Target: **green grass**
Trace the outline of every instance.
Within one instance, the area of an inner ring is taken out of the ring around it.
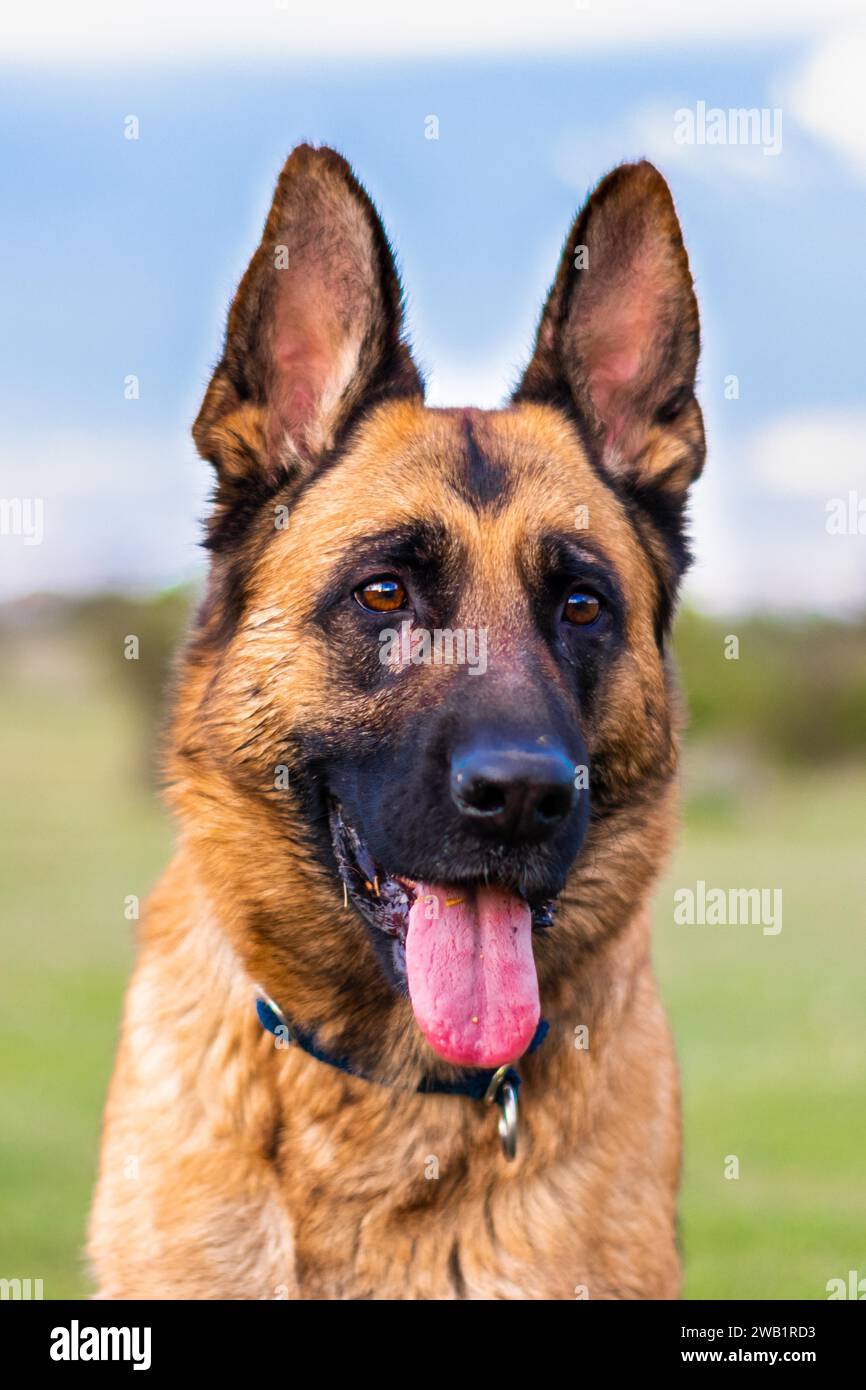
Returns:
[[[822,1298],[828,1279],[866,1270],[866,1186],[863,1182],[864,1136],[863,960],[866,919],[862,889],[862,850],[866,775],[842,772],[753,776],[734,817],[726,800],[715,821],[704,806],[688,819],[681,846],[655,900],[655,959],[677,1038],[684,1092],[685,1168],[681,1211],[687,1298]],[[699,880],[710,886],[781,888],[783,895],[782,929],[777,936],[763,934],[760,926],[674,926],[673,891]],[[727,1155],[739,1158],[739,1179],[723,1175]]]
[[[101,1109],[111,1067],[125,980],[132,957],[132,925],[123,914],[127,894],[145,895],[168,851],[169,831],[138,763],[139,731],[122,702],[105,692],[75,689],[49,692],[37,686],[0,697],[5,794],[0,811],[0,880],[3,886],[2,956],[0,972],[0,1276],[43,1278],[45,1298],[78,1297],[89,1291],[81,1256],[86,1215],[97,1161]]]
[[[866,1268],[863,1096],[864,1088],[862,851],[866,773],[764,774],[754,768],[715,791],[697,765],[682,844],[656,898],[656,964],[675,1029],[683,1076],[686,1144],[682,1216],[687,1298],[822,1298],[828,1279]],[[6,795],[0,815],[0,875],[4,898],[0,1003],[0,1276],[42,1278],[46,1297],[82,1296],[89,1291],[80,1253],[97,1156],[100,1117],[132,950],[132,925],[123,917],[126,894],[145,895],[166,859],[171,833],[146,780],[139,717],[124,694],[73,679],[49,689],[43,680],[0,693]],[[754,926],[674,926],[672,894],[702,878],[709,886],[783,888],[783,931],[773,938]],[[739,1157],[739,1180],[723,1177],[728,1154]]]

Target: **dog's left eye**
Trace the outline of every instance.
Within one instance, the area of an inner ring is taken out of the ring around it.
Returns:
[[[367,611],[378,613],[396,612],[407,606],[408,596],[405,587],[399,579],[394,576],[385,575],[375,577],[366,581],[354,590],[354,598],[359,605]]]
[[[601,600],[595,595],[583,590],[576,590],[570,594],[566,600],[563,612],[564,619],[574,625],[581,626],[590,626],[598,620],[602,610]]]

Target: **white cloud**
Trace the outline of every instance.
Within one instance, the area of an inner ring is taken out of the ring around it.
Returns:
[[[41,500],[44,534],[40,544],[26,544],[20,535],[0,534],[0,601],[43,590],[81,592],[107,587],[154,589],[177,583],[199,571],[203,564],[200,519],[205,515],[212,470],[197,457],[180,428],[175,436],[133,431],[113,435],[72,430],[4,440],[2,464],[4,498]]]
[[[810,615],[855,616],[866,612],[866,538],[854,534],[828,535],[824,505],[816,503],[810,514],[797,524],[774,517],[765,510],[749,515],[745,508],[720,529],[718,514],[702,517],[700,506],[695,509],[694,544],[697,560],[685,583],[686,599],[705,611],[726,615],[751,612]]]
[[[782,95],[784,107],[809,131],[836,148],[860,176],[866,176],[866,26],[851,32],[844,30],[832,33],[821,42],[800,70],[792,77]]]
[[[44,0],[41,4],[6,6],[3,23],[2,57],[43,63],[70,60],[86,63],[112,60],[186,62],[211,58],[285,60],[321,55],[353,58],[543,52],[558,53],[718,41],[730,44],[826,32],[833,22],[857,15],[859,0],[761,0],[728,0],[723,4],[703,4],[688,0],[537,0],[532,4],[493,0],[439,0],[434,4],[411,4],[404,0],[336,0],[320,5],[298,0],[151,0],[146,4],[124,4],[114,0]]]
[[[858,488],[866,494],[866,411],[837,412],[818,409],[791,414],[769,423],[752,437],[748,452],[755,475],[777,494],[791,497],[825,499]]]
[[[726,436],[721,421],[710,422],[708,433],[711,443],[707,471],[695,489],[693,535],[697,562],[687,582],[687,592],[698,605],[721,614],[752,610],[797,613],[856,614],[866,610],[866,537],[850,525],[839,535],[828,529],[828,505],[834,497],[846,500],[852,489],[860,499],[866,495],[866,413],[825,409],[787,415],[760,427],[740,442]]]

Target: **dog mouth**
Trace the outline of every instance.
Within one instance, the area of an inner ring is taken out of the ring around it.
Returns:
[[[494,1067],[516,1060],[527,1049],[537,1028],[540,1012],[537,977],[533,953],[533,933],[552,926],[556,899],[529,901],[519,889],[487,883],[433,883],[411,878],[377,863],[361,835],[349,824],[339,803],[333,802],[330,813],[331,839],[345,894],[370,930],[379,957],[395,984],[407,990],[417,1023],[430,1046],[443,1060],[460,1065]]]

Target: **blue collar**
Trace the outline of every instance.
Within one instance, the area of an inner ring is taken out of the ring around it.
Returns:
[[[423,1076],[416,1089],[417,1093],[454,1095],[495,1103],[501,1110],[499,1130],[507,1157],[513,1157],[516,1145],[517,1099],[521,1078],[515,1067],[506,1065],[495,1069],[466,1069],[449,1081],[427,1074]],[[260,989],[255,1004],[261,1026],[279,1039],[295,1045],[315,1059],[345,1073],[370,1082],[375,1080],[353,1065],[348,1058],[330,1053],[319,1044],[314,1034],[306,1032],[288,1019],[284,1012]],[[532,1053],[542,1044],[548,1032],[549,1024],[542,1018],[526,1053]]]

